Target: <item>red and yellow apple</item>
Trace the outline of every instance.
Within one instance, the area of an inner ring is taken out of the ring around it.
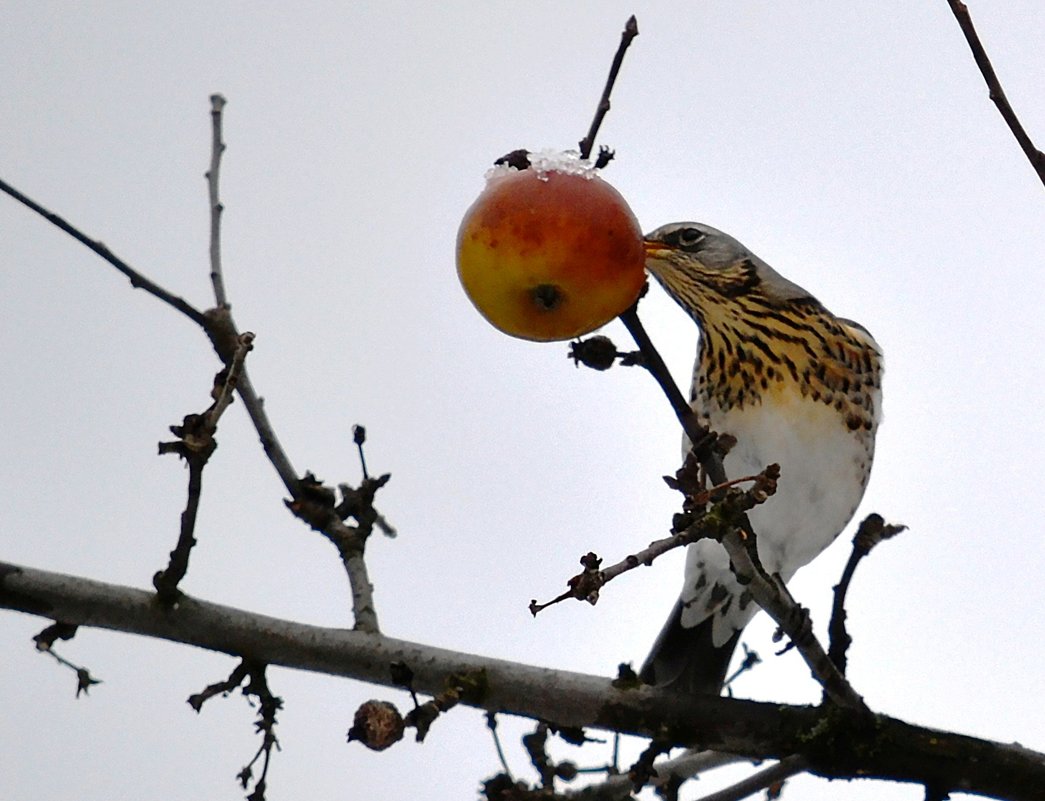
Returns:
[[[577,161],[521,169],[497,167],[488,175],[487,186],[465,214],[457,237],[457,265],[459,278],[470,300],[492,325],[510,335],[536,341],[565,340],[593,331],[626,310],[636,299],[645,281],[643,241],[638,222],[623,197],[590,168],[577,168]]]

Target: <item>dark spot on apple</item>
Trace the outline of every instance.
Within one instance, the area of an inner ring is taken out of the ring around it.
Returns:
[[[563,303],[564,296],[560,288],[552,284],[539,284],[530,290],[530,294],[534,303],[540,310],[549,312],[553,311]]]

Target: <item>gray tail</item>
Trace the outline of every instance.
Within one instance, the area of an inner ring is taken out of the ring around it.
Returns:
[[[739,631],[721,646],[715,646],[712,639],[712,617],[689,629],[681,625],[682,604],[680,600],[676,605],[656,640],[640,671],[640,677],[645,683],[683,693],[719,695],[722,691],[730,661],[740,637]]]

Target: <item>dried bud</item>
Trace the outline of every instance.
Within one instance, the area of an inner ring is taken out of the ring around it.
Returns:
[[[569,357],[578,365],[582,363],[586,366],[596,370],[603,371],[611,368],[618,354],[615,344],[607,337],[599,335],[571,343]]]

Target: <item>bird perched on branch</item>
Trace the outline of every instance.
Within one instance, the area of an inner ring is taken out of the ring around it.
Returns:
[[[735,239],[707,225],[685,222],[662,226],[645,237],[646,267],[674,300],[694,319],[701,331],[689,400],[700,421],[714,432],[735,436],[736,444],[722,460],[729,479],[755,474],[773,462],[782,466],[776,494],[749,512],[762,566],[785,582],[831,543],[851,519],[863,495],[872,465],[876,429],[881,417],[882,352],[866,329],[852,321],[836,317],[805,290],[784,278]],[[682,593],[640,673],[645,682],[686,692],[719,694],[741,631],[759,609],[733,575],[725,548],[708,538],[688,546]]]

